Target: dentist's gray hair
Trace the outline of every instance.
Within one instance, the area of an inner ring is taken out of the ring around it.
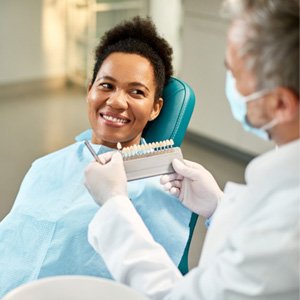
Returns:
[[[289,88],[299,95],[299,0],[225,0],[222,9],[223,15],[230,18],[235,24],[232,34],[229,38],[235,39],[235,42],[241,43],[240,53],[246,60],[248,66],[255,75],[257,80],[257,90],[265,88],[273,88],[277,86],[281,86]]]

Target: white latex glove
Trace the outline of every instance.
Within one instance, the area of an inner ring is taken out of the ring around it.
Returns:
[[[213,176],[201,165],[187,160],[181,161],[175,158],[172,163],[174,169],[176,173],[162,176],[160,181],[166,190],[180,199],[184,205],[192,211],[207,218],[211,216],[216,209],[218,201],[222,197],[223,193],[216,182]]]
[[[85,171],[85,185],[90,193],[94,199],[98,204],[102,205],[108,200],[114,197],[119,196],[124,196],[128,197],[127,190],[127,180],[125,170],[124,168],[122,155],[119,152],[115,151],[105,153],[99,156],[102,165],[97,162],[93,162],[88,165]]]

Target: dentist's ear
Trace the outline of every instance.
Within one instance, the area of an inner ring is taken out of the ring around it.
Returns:
[[[276,118],[282,122],[280,123],[288,123],[293,121],[299,117],[299,96],[297,96],[295,92],[287,88],[283,87],[278,87],[276,90],[278,97],[276,109]]]

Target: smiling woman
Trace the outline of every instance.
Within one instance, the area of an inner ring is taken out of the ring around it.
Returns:
[[[41,158],[34,162],[24,179],[12,210],[0,224],[0,297],[21,284],[40,278],[59,275],[88,275],[108,278],[112,278],[101,257],[93,249],[87,241],[87,233],[88,225],[99,208],[83,185],[84,170],[92,158],[83,141],[88,137],[83,132],[74,144]],[[158,116],[163,105],[162,92],[165,85],[172,74],[172,50],[167,42],[157,34],[155,27],[151,20],[136,17],[113,28],[104,35],[96,49],[95,64],[92,78],[86,99],[89,119],[92,129],[92,136],[89,140],[94,150],[98,155],[116,148],[119,141],[124,146],[146,143],[141,134],[147,123]],[[157,177],[128,182],[127,188],[132,202],[157,242],[164,247],[176,265],[180,264],[189,238],[191,213],[174,197],[164,192]],[[111,235],[111,243],[120,237]]]
[[[150,62],[141,55],[117,52],[109,55],[104,61],[97,75],[95,82],[90,86],[87,98],[89,118],[93,131],[92,142],[96,144],[100,144],[113,147],[119,142],[124,146],[129,146],[135,144],[139,144],[142,132],[148,121],[156,118],[159,113],[163,103],[162,98],[155,99],[156,86],[154,76],[153,68]]]
[[[149,19],[143,19],[136,17],[130,22],[123,23],[108,31],[103,37],[95,52],[96,61],[87,97],[89,118],[93,131],[92,142],[115,148],[118,141],[126,147],[140,142],[142,132],[148,121],[157,118],[163,104],[162,93],[163,87],[173,73],[172,60],[172,49],[164,39],[157,35],[155,27]]]

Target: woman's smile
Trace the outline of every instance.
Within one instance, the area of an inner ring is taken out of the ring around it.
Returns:
[[[104,124],[110,126],[115,126],[119,127],[123,126],[131,121],[127,118],[123,116],[117,115],[115,115],[111,113],[99,113],[101,120],[99,121],[103,121],[104,119]]]

